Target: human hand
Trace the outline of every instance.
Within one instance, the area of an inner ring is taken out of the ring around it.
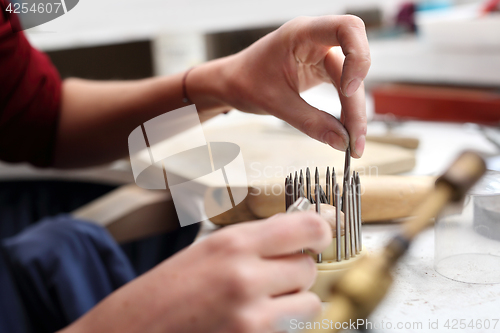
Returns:
[[[216,62],[220,67],[218,74],[222,76],[224,83],[215,83],[213,78],[211,84],[220,85],[219,97],[224,103],[242,111],[260,114],[271,114],[277,116],[308,135],[337,149],[344,151],[349,143],[353,157],[361,157],[365,146],[366,124],[366,111],[363,81],[370,67],[370,54],[363,21],[355,16],[343,15],[344,16],[300,17],[288,22],[277,30],[269,34],[239,53]],[[329,114],[310,105],[301,98],[299,93],[322,82],[333,83],[339,92],[342,109],[340,122]]]
[[[332,235],[329,225],[315,213],[307,212],[275,216],[266,221],[249,223],[228,227],[187,248],[150,271],[112,294],[66,330],[66,332],[120,332],[124,333],[143,332],[276,332],[278,322],[286,318],[302,318],[315,315],[322,309],[317,295],[307,291],[315,281],[316,269],[313,260],[308,255],[297,253],[303,247],[319,253],[331,242]]]

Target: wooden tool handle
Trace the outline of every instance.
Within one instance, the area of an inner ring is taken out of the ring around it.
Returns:
[[[408,217],[414,209],[415,205],[419,204],[434,185],[435,178],[427,176],[375,176],[367,177],[361,176],[361,183],[362,193],[361,197],[362,205],[362,218],[363,222],[369,222],[382,221]],[[256,216],[260,218],[266,218],[278,213],[285,212],[285,199],[282,191],[277,191],[275,186],[269,186],[255,187],[251,188],[246,201],[249,210]],[[339,183],[342,183],[339,178]]]
[[[409,137],[400,136],[388,134],[387,135],[377,136],[367,136],[366,139],[368,141],[391,144],[403,147],[403,148],[416,149],[418,148],[419,144],[419,138]]]

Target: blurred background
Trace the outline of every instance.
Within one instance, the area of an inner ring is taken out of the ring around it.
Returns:
[[[373,64],[367,83],[397,81],[475,86],[498,86],[500,82],[498,57],[500,50],[500,23],[498,14],[494,13],[498,1],[448,0],[424,0],[411,2],[399,0],[338,0],[282,1],[278,0],[234,1],[219,0],[211,1],[188,0],[184,1],[145,0],[140,2],[123,0],[82,0],[75,9],[58,19],[27,31],[32,43],[50,54],[63,76],[79,76],[97,79],[128,79],[175,73],[201,62],[236,52],[287,21],[301,15],[355,14],[365,21],[372,48]]]
[[[237,52],[290,19],[303,15],[354,14],[364,19],[371,48],[372,66],[365,83],[368,91],[367,108],[369,119],[369,134],[394,134],[414,135],[420,139],[420,147],[417,151],[417,165],[413,172],[417,174],[434,174],[452,158],[457,149],[472,148],[480,149],[496,155],[498,144],[496,127],[500,118],[500,16],[498,0],[424,0],[416,1],[390,0],[308,0],[200,1],[144,0],[139,2],[127,0],[81,0],[73,10],[55,20],[25,31],[34,46],[48,53],[63,77],[73,76],[92,79],[134,79],[180,72],[205,61]],[[340,105],[335,88],[326,84],[303,93],[303,97],[311,104],[336,116],[340,115]],[[30,167],[11,169],[3,163],[0,168],[0,176],[30,172]],[[435,154],[437,162],[431,166],[420,158],[424,155]]]
[[[498,60],[500,45],[499,15],[494,13],[496,1],[446,0],[426,0],[411,2],[398,0],[304,1],[282,1],[276,0],[258,1],[172,1],[148,0],[144,1],[82,0],[76,8],[58,19],[27,31],[32,43],[44,51],[48,51],[64,76],[82,76],[96,79],[133,78],[174,73],[204,61],[236,52],[287,21],[301,15],[355,14],[365,20],[372,47],[373,65],[367,82],[398,81],[489,86],[500,84]]]

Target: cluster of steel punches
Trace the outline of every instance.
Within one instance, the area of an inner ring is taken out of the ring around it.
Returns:
[[[307,199],[310,204],[315,204],[316,211],[319,215],[321,212],[320,204],[327,204],[335,206],[336,210],[336,237],[335,241],[336,249],[336,260],[339,262],[343,260],[347,260],[359,254],[362,250],[361,196],[361,187],[359,173],[350,171],[350,148],[347,148],[345,155],[344,173],[342,191],[342,195],[340,195],[340,189],[336,179],[335,169],[332,166],[332,173],[327,166],[326,175],[325,189],[320,184],[318,168],[316,166],[315,175],[314,197],[311,190],[311,180],[310,169],[306,167],[305,178],[305,182],[303,171],[300,169],[300,174],[296,171],[293,178],[291,173],[285,180],[285,198],[286,210],[301,198]],[[344,244],[342,244],[341,218],[340,215],[341,210],[344,214]],[[322,263],[322,253],[317,254],[317,262]]]

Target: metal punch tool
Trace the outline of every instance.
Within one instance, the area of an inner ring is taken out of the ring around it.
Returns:
[[[314,186],[311,181],[311,171],[308,166],[305,171],[295,172],[294,177],[290,174],[285,180],[285,203],[287,212],[310,209],[305,203],[314,204],[317,213],[321,215],[321,204],[328,204],[336,207],[336,221],[335,232],[336,236],[334,242],[335,260],[339,262],[353,258],[360,254],[362,250],[361,198],[361,184],[358,172],[351,171],[351,166],[350,147],[345,151],[345,158],[342,185],[342,189],[337,181],[335,168],[327,167],[325,181],[322,185],[320,182],[320,175],[317,167],[315,168],[314,179]],[[324,257],[321,252],[316,258],[318,263],[322,263]],[[341,222],[341,210],[345,216]],[[344,236],[342,239],[342,224],[344,227]]]

